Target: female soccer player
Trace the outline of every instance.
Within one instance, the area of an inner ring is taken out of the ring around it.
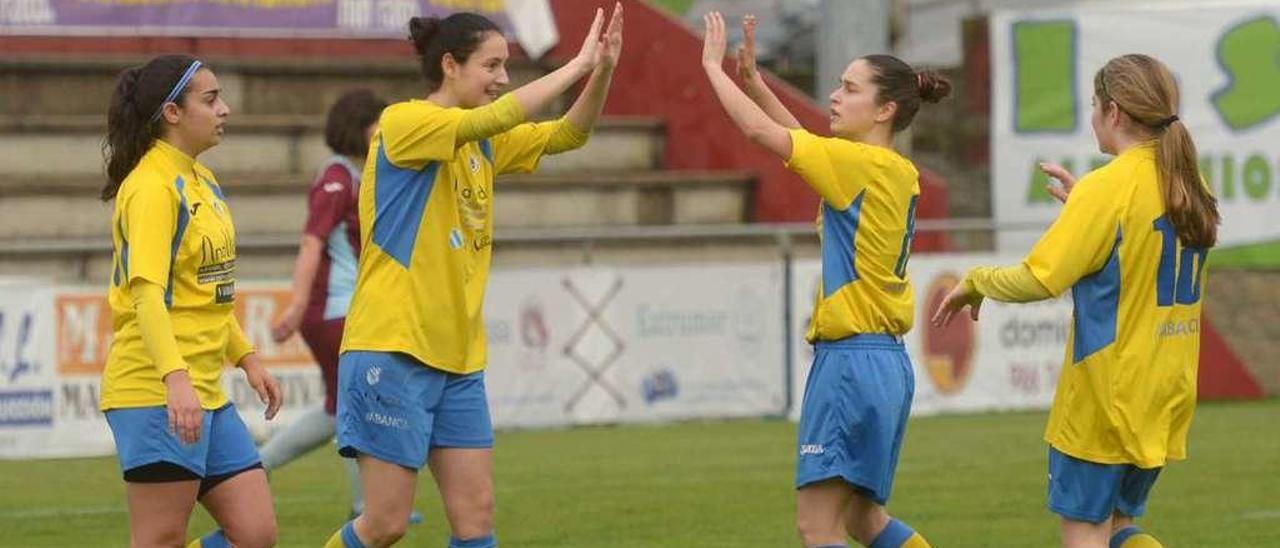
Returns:
[[[284,430],[274,435],[261,450],[263,465],[270,472],[328,442],[334,437],[339,350],[345,319],[355,285],[357,260],[360,245],[357,200],[361,173],[378,118],[388,103],[367,90],[356,90],[343,95],[329,109],[325,129],[325,142],[334,154],[321,165],[309,191],[308,215],[294,271],[291,302],[273,326],[273,339],[282,343],[299,330],[321,370],[325,391],[325,404],[307,412]],[[352,493],[351,517],[363,512],[363,489],[355,462],[344,458]],[[414,512],[409,521],[421,520],[421,515]]]
[[[726,48],[725,25],[719,12],[704,16],[706,31],[702,62],[717,96],[735,124],[751,139],[785,160],[822,198],[818,221],[822,245],[823,278],[807,337],[817,347],[802,406],[797,465],[797,528],[805,546],[844,546],[848,535],[871,547],[928,547],[923,537],[885,512],[914,388],[913,371],[900,337],[912,327],[913,291],[906,270],[919,191],[918,173],[912,163],[892,149],[892,135],[910,125],[922,101],[935,103],[949,93],[949,83],[930,72],[918,72],[890,55],[870,55],[851,62],[831,96],[830,139],[807,132],[774,96],[754,68],[753,41],[754,19],[744,21],[747,42],[739,57],[747,93],[741,92],[721,67]]]
[[[622,45],[622,11],[619,3],[602,35],[604,12],[599,9],[579,54],[561,68],[506,95],[508,46],[498,27],[479,14],[459,13],[444,19],[414,18],[408,26],[427,81],[428,98],[394,104],[384,110],[367,159],[359,200],[362,247],[357,283],[346,325],[339,368],[338,443],[341,455],[358,458],[365,487],[365,512],[332,535],[328,547],[388,546],[403,536],[414,496],[418,470],[427,463],[436,481],[452,533],[450,547],[496,547],[493,531],[492,430],[484,388],[485,338],[481,309],[491,255],[493,178],[500,173],[533,171],[542,156],[583,146],[602,108]],[[527,115],[547,105],[576,81],[590,73],[585,89],[563,118],[547,123],[524,123]]]
[[[1195,145],[1175,111],[1179,101],[1175,79],[1163,63],[1146,55],[1127,55],[1111,59],[1095,76],[1091,124],[1100,150],[1117,158],[1077,182],[1059,166],[1044,166],[1047,173],[1064,183],[1057,195],[1066,203],[1063,211],[1021,264],[1003,268],[975,267],[941,304],[932,321],[943,326],[967,306],[976,321],[984,296],[1007,302],[1028,302],[1050,298],[1071,289],[1074,305],[1071,338],[1044,437],[1049,444],[1049,508],[1062,517],[1063,544],[1067,546],[1149,547],[1160,543],[1134,526],[1134,518],[1143,515],[1147,496],[1166,460],[1185,459],[1187,434],[1195,404],[1203,272],[1208,249],[1215,245],[1220,218],[1216,201],[1200,177]]]
[[[112,430],[127,490],[132,546],[172,546],[182,544],[193,505],[198,499],[222,528],[192,545],[261,547],[275,544],[276,524],[268,486],[253,439],[220,386],[224,362],[236,363],[266,406],[266,419],[273,418],[281,403],[280,388],[258,360],[234,316],[236,249],[234,225],[222,191],[212,173],[195,158],[220,142],[228,113],[215,74],[198,60],[182,55],[166,55],[121,73],[109,109],[105,152],[108,181],[101,193],[102,200],[116,199],[112,223],[113,272],[108,296],[114,319],[113,336],[102,381],[101,407]]]

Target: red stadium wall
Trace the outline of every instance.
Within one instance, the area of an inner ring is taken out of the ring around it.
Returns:
[[[1199,399],[1204,400],[1239,399],[1259,399],[1265,395],[1259,384],[1214,326],[1207,314],[1202,317],[1200,361],[1198,376]]]
[[[759,184],[755,198],[754,220],[763,222],[808,221],[815,217],[819,199],[798,176],[786,169],[781,161],[745,138],[722,110],[701,67],[701,38],[668,14],[637,0],[623,0],[626,20],[624,56],[618,68],[606,108],[608,114],[659,117],[667,127],[665,162],[668,169],[750,169],[759,174]],[[577,53],[597,6],[611,10],[612,0],[551,0],[562,41],[550,55],[563,60]],[[808,128],[825,130],[829,121],[825,111],[800,92],[780,80],[765,75],[785,106]],[[946,189],[941,177],[921,168],[922,193],[917,214],[922,218],[947,218]],[[946,233],[920,233],[916,240],[916,250],[939,251],[951,248]]]

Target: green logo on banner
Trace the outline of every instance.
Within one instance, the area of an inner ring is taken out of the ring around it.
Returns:
[[[1015,130],[1019,132],[1072,132],[1076,130],[1078,104],[1075,93],[1075,73],[1076,69],[1075,48],[1076,35],[1074,21],[1024,21],[1013,25],[1013,42],[1015,66]]]
[[[1218,43],[1217,54],[1219,62],[1230,78],[1228,85],[1214,94],[1212,102],[1222,119],[1232,128],[1238,130],[1247,129],[1269,120],[1280,112],[1280,26],[1274,18],[1265,16],[1255,18],[1234,26],[1226,32]]]

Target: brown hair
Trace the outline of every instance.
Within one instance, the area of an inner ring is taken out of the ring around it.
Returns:
[[[1179,92],[1172,74],[1162,62],[1147,55],[1129,54],[1112,59],[1097,72],[1094,79],[1094,91],[1100,106],[1112,101],[1126,115],[1156,138],[1156,162],[1157,174],[1168,218],[1184,246],[1207,248],[1215,245],[1220,217],[1216,200],[1202,180],[1199,170],[1197,150],[1189,133],[1174,112],[1179,102]]]
[[[937,103],[951,92],[951,84],[946,78],[930,70],[917,71],[905,62],[891,55],[882,54],[866,55],[861,58],[873,67],[875,74],[872,80],[878,89],[876,102],[881,105],[892,101],[898,105],[892,124],[892,131],[896,133],[910,126],[919,109],[922,102]]]
[[[386,102],[367,89],[361,89],[346,93],[337,100],[328,111],[324,133],[326,145],[336,154],[363,159],[368,152],[369,144],[366,131],[369,126],[377,122],[382,111],[387,106]]]
[[[410,39],[420,60],[421,69],[428,84],[429,91],[434,92],[442,85],[444,78],[442,64],[444,54],[449,53],[457,63],[464,64],[484,40],[487,33],[494,32],[501,33],[501,29],[492,21],[481,15],[468,12],[458,12],[442,19],[435,17],[412,17],[409,22]]]
[[[126,69],[119,74],[107,114],[107,132],[102,146],[108,180],[100,192],[100,197],[104,202],[113,199],[124,180],[135,167],[160,135],[161,121],[156,116],[168,95],[186,71],[197,60],[187,55],[161,55],[142,65]],[[182,88],[174,98],[175,103],[182,105],[189,89],[189,85]]]

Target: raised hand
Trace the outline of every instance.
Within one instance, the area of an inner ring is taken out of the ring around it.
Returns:
[[[604,14],[603,9],[597,8],[593,22],[586,36],[579,52],[572,62],[578,64],[586,71],[592,70],[599,62],[601,57],[600,53],[601,31],[604,19]]]
[[[619,1],[615,7],[601,39],[601,43],[597,51],[598,65],[606,69],[612,69],[616,66],[620,56],[623,40],[623,7]]]
[[[750,81],[754,79],[758,76],[756,56],[755,53],[755,31],[757,23],[755,15],[746,15],[743,20],[742,26],[744,34],[744,43],[737,49],[737,67],[740,76],[743,81]]]
[[[1064,204],[1066,202],[1069,194],[1075,185],[1076,180],[1073,175],[1060,165],[1047,162],[1042,162],[1038,166],[1041,170],[1050,177],[1062,183],[1060,188],[1052,184],[1046,186],[1047,192]]]
[[[705,68],[721,67],[726,51],[726,40],[724,19],[719,12],[710,12],[704,16],[705,34],[702,61]]]

